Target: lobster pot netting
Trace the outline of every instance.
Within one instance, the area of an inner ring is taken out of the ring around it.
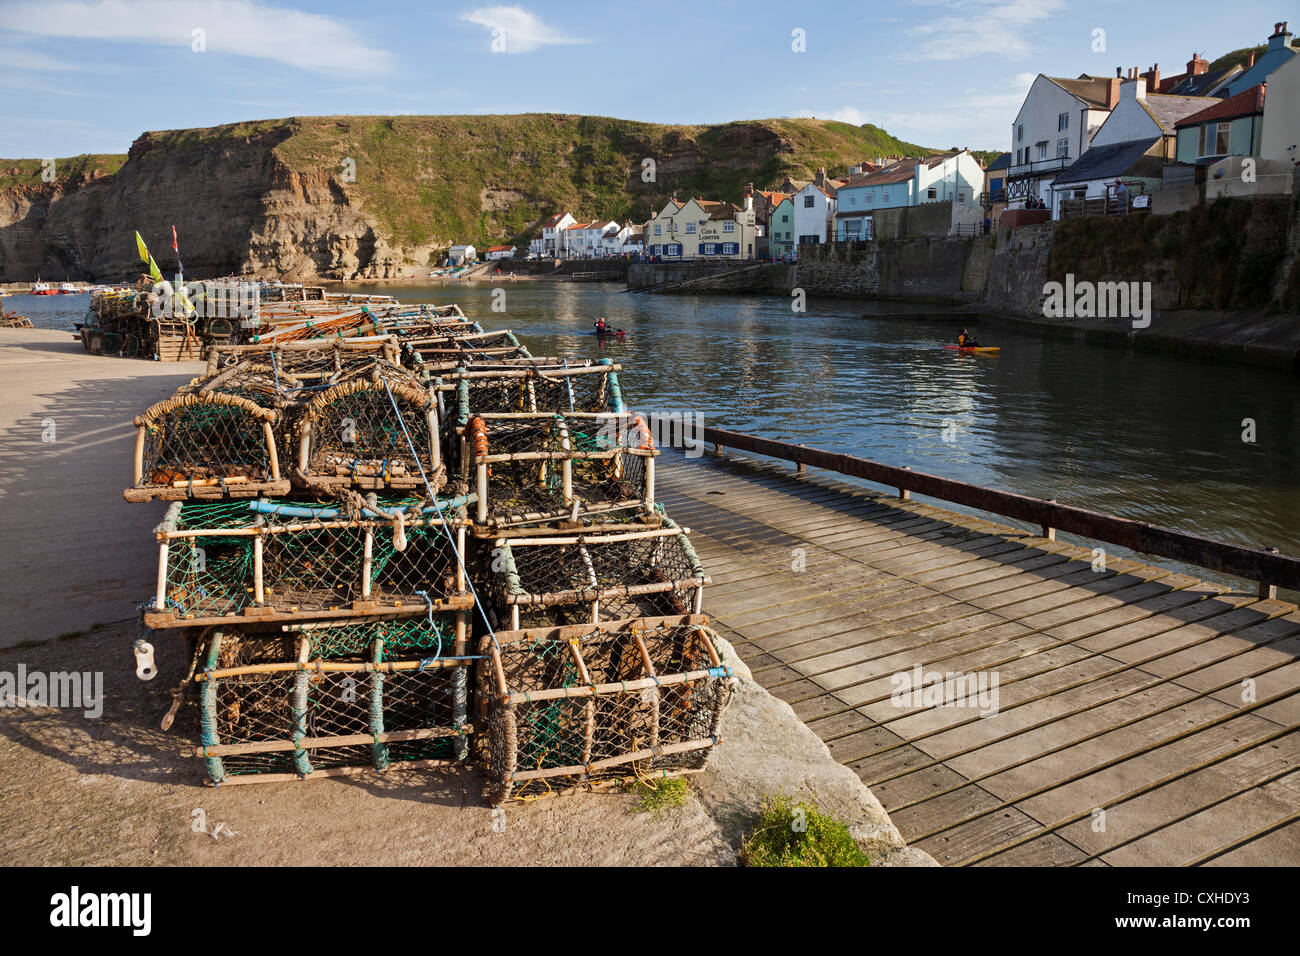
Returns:
[[[219,374],[193,382],[135,419],[137,434],[135,482],[125,495],[128,500],[241,497],[288,493],[289,480],[282,476],[280,464],[285,450],[283,420],[286,407],[279,397],[274,380],[254,363],[243,362]]]
[[[310,488],[335,488],[349,485],[367,489],[424,489],[427,483],[435,492],[445,484],[437,411],[428,391],[403,368],[384,364],[356,374],[316,393],[305,405],[300,421],[300,445],[297,476]]]
[[[213,346],[208,353],[208,374],[213,375],[242,361],[250,360],[281,376],[290,376],[300,383],[317,384],[360,369],[371,368],[380,360],[396,364],[399,356],[395,339],[385,336],[363,340],[349,339],[312,340],[274,345]]]
[[[521,538],[483,539],[479,549],[480,580],[485,580],[490,612],[499,626],[513,629],[571,624],[647,616],[700,613],[704,586],[709,581],[684,530],[665,517],[661,528],[575,536],[559,531],[552,535]]]
[[[646,512],[653,510],[653,448],[648,431],[638,418],[634,425],[625,415],[573,414],[473,418],[464,432],[467,457],[462,472],[478,495],[477,520],[495,527],[549,519],[567,514],[585,514],[640,506]]]
[[[428,365],[438,365],[451,361],[462,363],[483,360],[506,360],[531,358],[530,354],[510,331],[500,331],[453,336],[414,337],[404,340],[404,354],[411,368],[421,369]]]
[[[213,784],[246,774],[290,774],[306,777],[336,768],[383,769],[404,765],[431,766],[467,758],[469,661],[463,655],[464,622],[462,616],[446,614],[379,622],[286,625],[284,634],[267,637],[217,631],[205,649],[204,669],[198,677],[202,755]]]
[[[303,618],[322,613],[345,617],[383,612],[406,613],[471,605],[453,545],[463,553],[465,525],[463,503],[441,502],[442,518],[435,507],[411,499],[377,503],[372,497],[369,507],[352,518],[345,508],[309,507],[274,501],[174,504],[157,532],[161,543],[158,592],[144,620],[150,627],[175,627],[218,622],[232,614],[265,618]]]
[[[502,363],[478,364],[442,375],[437,382],[442,390],[454,389],[460,423],[466,423],[471,416],[492,413],[556,412],[561,413],[617,413],[625,410],[618,378],[619,367],[608,362],[543,365],[533,360],[527,367]]]
[[[719,738],[719,726],[731,693],[732,673],[718,654],[714,634],[704,626],[707,618],[695,616],[642,619],[568,628],[543,628],[504,632],[482,640],[476,674],[480,722],[476,744],[488,777],[488,797],[492,802],[533,796],[603,779],[676,775],[702,769]]]

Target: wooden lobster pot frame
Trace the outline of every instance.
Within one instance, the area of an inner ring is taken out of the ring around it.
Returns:
[[[235,628],[216,628],[201,651],[202,669],[194,676],[199,689],[200,743],[193,753],[204,760],[211,785],[310,779],[363,772],[453,766],[466,760],[473,726],[468,721],[469,667],[464,612],[391,621],[319,622],[285,625],[279,635],[252,635]]]
[[[703,615],[618,620],[595,624],[498,632],[481,640],[476,675],[479,707],[475,742],[489,778],[487,797],[494,803],[617,777],[675,776],[701,770],[720,739],[719,727],[734,684],[733,672],[718,655],[715,636]]]
[[[401,357],[396,338],[386,335],[372,337],[343,339],[314,339],[276,344],[240,345],[221,345],[210,347],[207,358],[207,375],[214,375],[242,361],[251,360],[289,374],[301,381],[313,383],[336,377],[359,368],[373,366],[377,360],[398,364]]]
[[[643,420],[620,413],[588,413],[544,414],[500,412],[474,416],[461,434],[462,475],[477,493],[476,523],[491,529],[568,518],[572,520],[601,513],[632,510],[654,514],[656,450]]]
[[[273,380],[260,374],[257,368],[245,362],[205,380],[197,381],[133,419],[137,428],[132,487],[123,492],[127,501],[239,498],[287,494],[291,483],[280,471],[282,416]]]
[[[516,629],[639,617],[702,612],[704,587],[709,581],[689,540],[689,530],[664,517],[660,527],[617,526],[571,532],[551,530],[525,531],[478,540],[481,573],[480,598],[487,594],[487,610],[499,627]]]
[[[377,365],[373,369],[363,370],[318,392],[305,403],[299,422],[299,447],[295,477],[308,488],[327,491],[350,487],[372,490],[423,490],[427,486],[435,492],[445,485],[438,407],[431,394],[408,371],[392,365]]]
[[[145,624],[156,629],[250,622],[408,615],[431,610],[455,610],[473,606],[457,553],[465,554],[465,498],[440,502],[441,509],[410,500],[379,502],[371,495],[359,515],[351,518],[341,508],[308,506],[270,500],[246,502],[173,504],[156,532],[160,545],[158,580],[152,607],[144,613]]]
[[[499,331],[421,338],[411,338],[403,340],[403,354],[407,365],[419,371],[430,365],[441,365],[451,361],[457,362],[526,359],[532,356],[521,344],[511,331]]]
[[[545,359],[544,364],[533,358],[504,363],[477,363],[439,376],[435,383],[442,393],[454,391],[458,424],[465,425],[472,416],[493,413],[549,412],[554,413],[626,412],[618,377],[621,367],[605,359],[597,362],[565,363],[561,360]]]

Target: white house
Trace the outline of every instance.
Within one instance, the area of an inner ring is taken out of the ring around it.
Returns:
[[[837,241],[869,239],[874,235],[872,215],[875,210],[919,205],[929,202],[953,201],[954,207],[953,225],[965,222],[964,214],[958,215],[958,210],[978,208],[978,196],[983,188],[984,170],[968,150],[920,159],[906,159],[887,165],[875,172],[847,181],[837,189],[834,236]]]
[[[1111,79],[1084,75],[1076,79],[1055,78],[1040,74],[1035,79],[1011,127],[1011,162],[1006,179],[1007,203],[1019,206],[1029,199],[1049,199],[1049,185],[1058,175],[1086,152],[1094,135],[1119,101],[1121,77]],[[1131,73],[1136,78],[1136,67]]]
[[[617,232],[620,227],[618,223],[600,220],[588,222],[576,222],[565,228],[561,255],[571,258],[595,258],[601,256],[604,246],[604,237],[611,232]]]
[[[539,256],[545,258],[554,258],[561,255],[561,239],[566,229],[576,221],[573,216],[566,212],[551,217],[543,223],[541,236],[536,251]],[[535,250],[530,242],[530,253]]]
[[[464,245],[453,245],[450,249],[448,255],[448,261],[450,265],[459,266],[471,261],[477,259],[477,253],[474,246],[466,244]]]
[[[795,242],[800,245],[825,243],[833,234],[833,224],[836,207],[836,199],[834,193],[811,181],[792,197]]]
[[[1261,129],[1260,155],[1267,160],[1300,162],[1300,56],[1292,58],[1269,75]]]
[[[486,254],[486,260],[500,260],[513,258],[515,250],[514,246],[498,245],[489,247]]]

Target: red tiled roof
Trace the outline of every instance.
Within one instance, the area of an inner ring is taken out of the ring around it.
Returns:
[[[1199,112],[1187,116],[1176,123],[1176,127],[1180,129],[1216,120],[1225,120],[1264,112],[1266,83],[1261,83],[1256,86],[1223,100]]]
[[[562,213],[553,216],[543,224],[543,228],[555,228],[558,224],[569,213]]]
[[[882,186],[911,180],[914,176],[915,167],[925,161],[917,159],[907,159],[900,162],[889,165],[876,172],[849,180],[845,185],[850,187],[867,186]]]
[[[506,245],[498,245],[489,247],[487,251],[489,252],[508,251],[512,251],[514,247]]]

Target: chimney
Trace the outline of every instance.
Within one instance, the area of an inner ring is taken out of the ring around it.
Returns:
[[[1120,90],[1122,83],[1120,76],[1120,68],[1116,69],[1117,77],[1107,81],[1106,105],[1108,109],[1113,109],[1118,104],[1120,96]]]
[[[824,167],[819,167],[815,176],[814,181],[817,186],[822,187],[825,185],[826,177],[826,171]]]
[[[1125,99],[1144,99],[1147,89],[1146,79],[1136,76],[1124,82],[1122,89],[1122,94]]]
[[[1246,65],[1246,69],[1249,69],[1253,67],[1255,63],[1256,54],[1253,49],[1249,54],[1248,61]]]
[[[1209,61],[1199,57],[1197,54],[1193,53],[1193,58],[1187,62],[1187,73],[1190,75],[1200,75],[1208,73]]]
[[[1158,63],[1141,75],[1146,83],[1146,90],[1153,92],[1157,92],[1160,87],[1160,71],[1159,71]]]

